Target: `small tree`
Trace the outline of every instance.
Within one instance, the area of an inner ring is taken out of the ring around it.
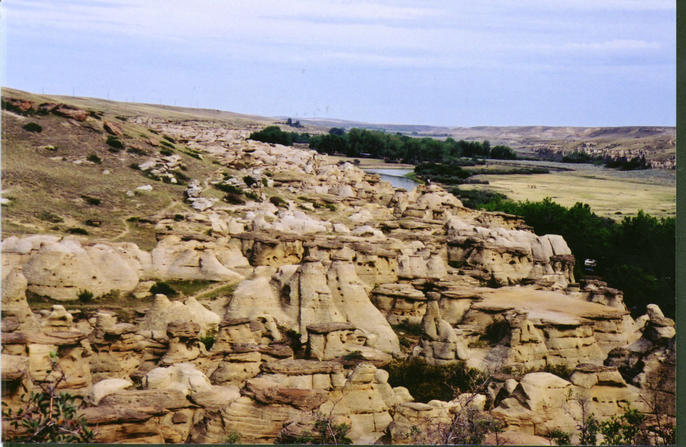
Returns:
[[[57,376],[55,381],[35,382],[42,391],[36,392],[32,391],[29,397],[23,396],[24,406],[15,413],[10,409],[3,411],[3,417],[7,419],[12,427],[17,429],[21,426],[24,430],[8,441],[39,443],[49,442],[54,443],[84,443],[93,440],[94,432],[87,427],[85,418],[76,416],[77,410],[74,402],[75,397],[65,392],[57,392],[58,387],[65,379],[65,374],[57,362],[57,354],[53,351],[50,355],[51,367],[49,377]]]

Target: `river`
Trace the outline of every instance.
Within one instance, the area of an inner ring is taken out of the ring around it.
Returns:
[[[403,188],[410,191],[416,187],[417,183],[406,177],[405,175],[414,171],[410,169],[394,168],[389,169],[365,169],[366,172],[379,174],[381,180],[389,182],[395,187]]]

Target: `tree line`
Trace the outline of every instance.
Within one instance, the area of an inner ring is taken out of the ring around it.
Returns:
[[[253,132],[249,138],[254,140],[290,146],[294,143],[309,143],[309,147],[320,153],[343,155],[350,157],[369,158],[381,158],[386,160],[414,164],[425,162],[444,163],[451,163],[462,158],[481,158],[516,159],[517,155],[510,147],[499,145],[492,147],[489,141],[457,141],[451,138],[440,140],[429,138],[417,138],[399,134],[392,134],[381,131],[354,128],[347,131],[341,128],[331,128],[327,134],[319,135],[311,135],[307,133],[285,132],[277,126],[270,126],[258,132]]]

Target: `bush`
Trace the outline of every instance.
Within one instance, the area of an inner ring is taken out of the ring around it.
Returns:
[[[288,207],[288,203],[282,198],[278,196],[271,196],[269,200],[272,204],[278,207]]]
[[[161,155],[165,156],[169,156],[173,155],[173,151],[171,149],[165,148],[161,148],[159,152],[160,152]]]
[[[394,361],[385,367],[389,374],[388,383],[392,386],[405,386],[418,402],[427,402],[434,399],[449,401],[455,397],[456,390],[460,392],[471,392],[484,378],[483,373],[466,367],[464,361],[458,361],[443,365],[432,365],[420,358],[415,357],[404,360]]]
[[[241,441],[241,437],[239,433],[235,431],[229,431],[224,441],[225,444],[239,444]]]
[[[545,434],[545,437],[553,441],[558,445],[570,445],[570,434],[558,429],[554,429]]]
[[[485,332],[481,337],[481,339],[486,341],[492,345],[496,344],[502,340],[505,337],[509,336],[511,331],[509,322],[503,318],[497,318],[486,327]]]
[[[93,163],[97,164],[101,164],[102,162],[101,158],[98,155],[94,154],[89,154],[87,157],[87,161],[93,162]]]
[[[98,206],[101,204],[101,200],[98,198],[93,197],[85,195],[83,195],[80,197],[90,205]]]
[[[89,234],[87,230],[82,228],[76,227],[71,227],[73,228],[68,228],[66,231],[67,233],[72,234],[87,235]]]
[[[205,347],[207,351],[211,350],[211,349],[214,344],[216,340],[216,331],[208,331],[203,337],[199,337],[201,342]]]
[[[298,436],[288,436],[283,433],[277,438],[276,443],[281,444],[294,444],[299,445],[312,444],[319,445],[323,444],[327,445],[352,444],[352,440],[347,436],[351,427],[345,423],[335,424],[331,418],[327,418],[319,417],[314,424],[314,433],[309,432],[305,432]]]
[[[53,350],[50,354],[50,376],[57,377],[56,381],[46,381],[35,383],[42,391],[36,392],[32,391],[28,399],[21,397],[25,405],[14,414],[11,408],[3,412],[3,417],[8,424],[16,429],[23,426],[24,432],[12,438],[7,438],[3,433],[3,440],[15,442],[38,443],[85,443],[93,441],[94,433],[87,426],[85,418],[77,416],[76,397],[66,392],[56,392],[66,377],[64,372],[57,363],[57,355]],[[7,405],[3,400],[3,406]]]
[[[131,146],[126,149],[126,152],[135,154],[143,156],[148,154],[148,152],[144,150],[137,147]]]
[[[30,122],[21,127],[26,131],[40,133],[42,130],[42,126],[34,122]]]
[[[173,287],[166,282],[158,281],[150,288],[150,292],[154,294],[163,294],[169,297],[176,296],[178,293]]]
[[[251,176],[245,176],[244,175],[243,180],[248,187],[251,187],[258,182],[256,179]]]
[[[264,187],[268,187],[268,182],[267,178],[263,177],[261,180],[262,184]]]
[[[219,190],[230,194],[242,195],[243,194],[243,190],[239,187],[226,183],[216,183],[218,184],[214,184],[214,187]]]
[[[92,300],[94,296],[92,292],[88,290],[83,290],[78,293],[78,297],[79,301],[83,303],[87,303],[91,301]]]
[[[181,214],[175,214],[173,217],[174,221],[178,222],[181,221],[185,220],[185,216]]]
[[[38,215],[38,219],[52,223],[59,223],[63,222],[63,218],[51,212],[47,211],[43,211]]]
[[[228,193],[230,194],[226,194],[223,198],[223,202],[224,201],[230,204],[237,205],[243,205],[246,203],[244,199],[238,194],[232,193]]]
[[[113,148],[119,150],[123,149],[124,145],[123,144],[119,139],[119,138],[113,135],[111,135],[107,137],[106,144],[107,144]]]
[[[244,193],[245,197],[251,200],[256,201],[261,201],[261,199],[259,195],[253,192],[249,191]]]

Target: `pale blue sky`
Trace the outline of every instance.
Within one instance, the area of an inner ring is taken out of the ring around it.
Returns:
[[[8,0],[1,2],[6,26],[4,85],[29,91],[202,107],[271,116],[326,117],[382,123],[404,123],[462,126],[485,125],[674,125],[676,69],[675,2],[662,0],[458,0],[454,1],[268,0]]]

